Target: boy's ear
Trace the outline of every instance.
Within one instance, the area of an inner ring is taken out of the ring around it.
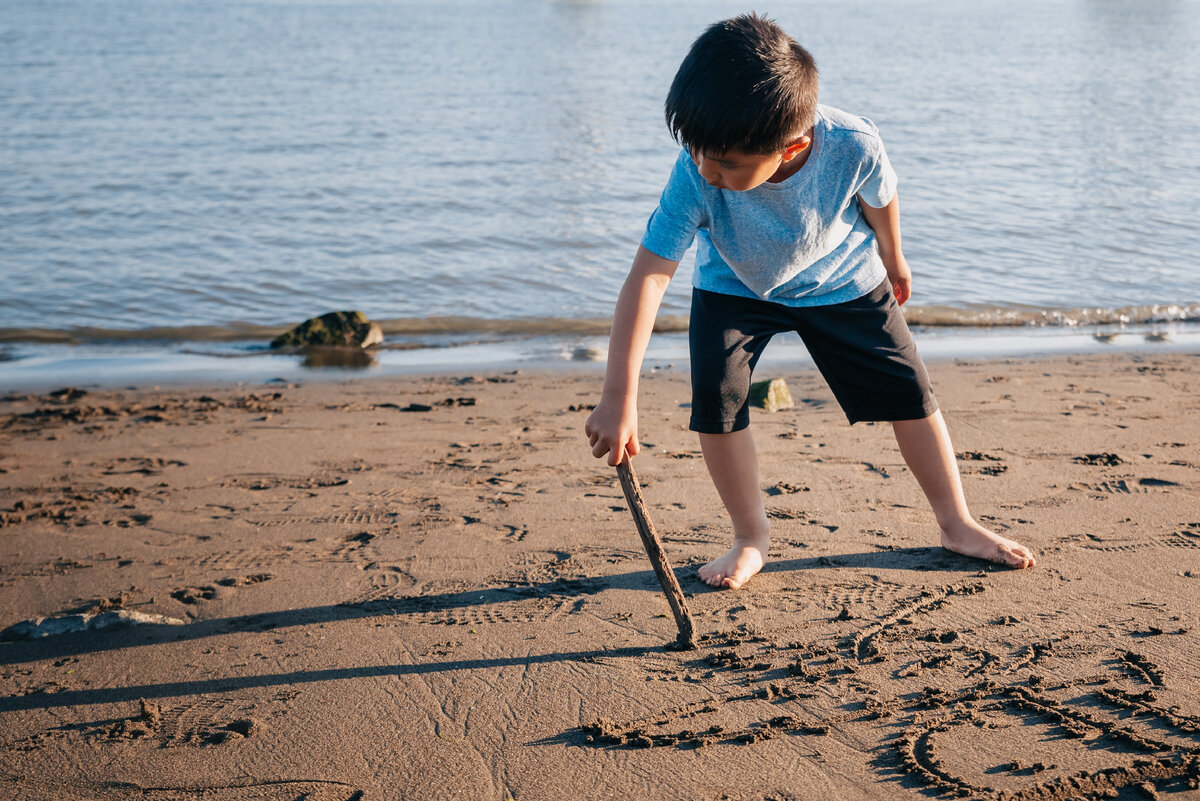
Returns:
[[[788,162],[809,148],[812,143],[812,137],[806,135],[801,137],[787,145],[783,153],[783,160]]]

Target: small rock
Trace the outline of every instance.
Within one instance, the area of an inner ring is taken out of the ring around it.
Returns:
[[[48,393],[48,397],[63,401],[74,401],[89,394],[84,390],[69,386]]]
[[[365,348],[383,342],[382,332],[378,324],[371,322],[361,311],[343,311],[329,313],[305,321],[288,332],[274,339],[271,344],[272,349],[288,346],[300,347],[309,346],[332,346]]]
[[[601,361],[605,359],[607,355],[607,351],[602,348],[581,345],[574,348],[571,353],[570,358],[574,361]]]
[[[751,385],[750,392],[750,402],[770,412],[793,408],[795,405],[785,381],[781,378],[776,378],[765,381],[756,382]]]

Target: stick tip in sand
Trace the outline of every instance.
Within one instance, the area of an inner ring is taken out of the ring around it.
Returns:
[[[626,499],[648,556],[665,594],[680,632],[672,648],[680,650],[691,650],[696,648],[693,623],[682,591],[666,557],[664,550],[652,523],[645,503],[642,497],[640,484],[632,468],[631,460],[625,457],[616,467]]]

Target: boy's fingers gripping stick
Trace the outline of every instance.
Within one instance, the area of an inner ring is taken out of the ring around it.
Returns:
[[[673,613],[679,630],[676,646],[689,650],[695,648],[694,627],[682,590],[668,563],[660,540],[649,517],[647,508],[642,496],[640,485],[631,465],[631,461],[628,457],[615,466],[627,501],[647,553]]]

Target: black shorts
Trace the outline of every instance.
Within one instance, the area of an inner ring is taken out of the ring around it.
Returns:
[[[693,396],[690,429],[703,433],[729,433],[749,426],[749,392],[752,372],[771,336],[790,330],[798,333],[850,422],[925,419],[938,409],[925,368],[887,279],[866,296],[844,303],[809,307],[791,307],[768,301],[693,289],[689,332]]]

